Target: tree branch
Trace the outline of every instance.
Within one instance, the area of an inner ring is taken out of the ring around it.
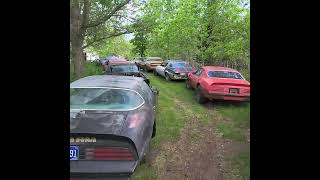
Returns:
[[[90,46],[91,46],[96,43],[103,40],[113,37],[119,36],[123,34],[129,33],[129,31],[123,31],[125,32],[120,32],[111,34],[107,36],[102,37],[97,39],[94,39],[90,42],[86,43],[86,45],[82,47],[84,49]]]
[[[123,7],[130,2],[130,0],[126,0],[124,1],[118,5],[108,14],[107,14],[103,17],[98,20],[97,21],[90,24],[87,24],[82,27],[86,28],[89,28],[97,26],[105,22],[109,19],[118,11]]]

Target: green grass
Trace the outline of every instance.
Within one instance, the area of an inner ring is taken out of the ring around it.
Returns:
[[[145,164],[141,164],[135,171],[134,176],[132,179],[133,180],[153,180],[157,179],[155,170],[154,169],[150,167]]]
[[[96,63],[92,63],[86,62],[84,68],[82,75],[82,77],[84,77],[94,75],[102,74],[102,67],[96,65]],[[70,67],[70,82],[74,81],[74,66],[71,62]]]
[[[242,153],[240,154],[231,160],[232,172],[232,174],[240,176],[240,180],[249,180],[250,178],[250,154],[248,153]]]
[[[230,139],[240,141],[245,141],[246,137],[247,129],[250,128],[250,104],[244,104],[240,106],[234,106],[230,105],[230,106],[217,105],[217,111],[222,115],[223,119],[223,120],[219,121],[217,125],[218,130],[222,133],[224,137]]]

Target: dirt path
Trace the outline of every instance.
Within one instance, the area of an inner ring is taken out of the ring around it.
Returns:
[[[219,167],[219,162],[217,150],[214,136],[211,128],[202,124],[198,120],[194,119],[181,131],[181,137],[177,144],[172,148],[172,156],[165,162],[164,170],[159,179],[174,180],[179,179],[202,180],[224,180],[223,175]]]
[[[228,167],[230,166],[226,160],[225,157],[231,158],[241,152],[249,151],[249,145],[246,143],[240,143],[227,140],[220,136],[215,129],[215,121],[211,121],[209,124],[205,124],[194,117],[192,119],[188,120],[185,127],[181,131],[181,135],[179,140],[176,144],[165,143],[162,150],[152,150],[151,157],[151,165],[156,167],[158,174],[158,179],[163,180],[237,180],[239,178],[230,174]],[[222,118],[215,115],[214,118]],[[210,111],[211,115],[216,112]],[[176,103],[179,104],[184,105],[180,103]]]

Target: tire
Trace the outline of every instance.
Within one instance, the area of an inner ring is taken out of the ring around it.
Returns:
[[[198,88],[196,90],[196,100],[199,104],[203,104],[209,101],[208,100],[208,99],[202,95],[204,94],[201,93],[201,89],[202,90],[200,86],[198,86]]]
[[[167,81],[171,81],[171,80],[170,76],[166,73],[165,74],[165,78]]]
[[[154,122],[152,136],[152,138],[155,137],[156,133],[156,122]]]
[[[187,89],[191,89],[191,86],[188,79],[186,81],[186,87]]]

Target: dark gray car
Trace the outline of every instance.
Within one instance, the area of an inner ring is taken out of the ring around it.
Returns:
[[[138,66],[133,62],[129,62],[125,63],[118,63],[109,65],[106,69],[105,74],[110,75],[115,75],[128,76],[132,76],[139,77],[143,78],[148,85],[150,84],[150,81],[147,75],[139,70]]]
[[[136,167],[148,151],[151,138],[155,136],[156,129],[155,112],[157,101],[158,91],[147,85],[143,79],[138,77],[117,76],[109,75],[98,75],[82,78],[70,84],[70,178],[73,179],[91,178],[96,179],[128,179],[134,171]]]

